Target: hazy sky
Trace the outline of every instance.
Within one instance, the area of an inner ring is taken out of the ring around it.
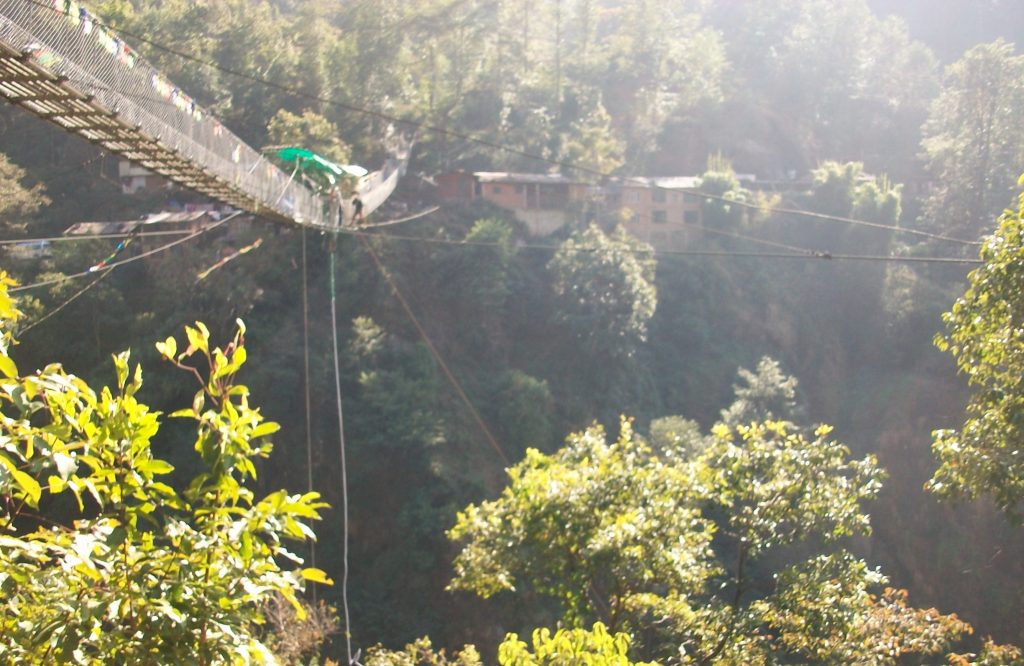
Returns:
[[[907,21],[912,36],[927,43],[944,63],[954,62],[969,48],[977,43],[992,41],[999,37],[1018,44],[1018,54],[1024,44],[1024,0],[868,0],[869,5],[880,15],[894,14],[902,17]]]

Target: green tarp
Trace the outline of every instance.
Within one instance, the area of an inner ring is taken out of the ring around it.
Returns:
[[[310,150],[294,146],[289,146],[271,149],[268,153],[293,171],[297,170],[318,189],[323,190],[329,189],[337,184],[339,178],[346,176],[361,177],[367,174],[367,170],[357,165],[339,165]]]

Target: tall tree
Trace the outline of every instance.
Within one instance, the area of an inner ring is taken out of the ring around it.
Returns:
[[[50,203],[42,184],[27,186],[24,182],[26,178],[25,171],[13,163],[4,155],[0,153],[0,227],[6,235],[23,233],[27,223],[38,210]]]
[[[339,163],[349,162],[351,149],[340,139],[338,127],[322,116],[308,109],[297,115],[281,108],[273,117],[268,125],[268,140],[274,145],[294,145],[313,150]]]
[[[35,373],[21,374],[10,354],[11,328],[19,315],[8,293],[10,278],[0,273],[0,404],[4,445],[0,451],[0,529],[3,533],[0,555],[0,603],[6,611],[0,617],[0,660],[22,664],[123,662],[266,663],[274,658],[259,638],[263,606],[278,592],[300,608],[297,596],[307,580],[329,583],[323,571],[282,566],[285,559],[302,562],[288,551],[284,541],[315,538],[306,521],[319,519],[318,494],[290,495],[281,490],[259,498],[247,485],[256,475],[254,460],[270,454],[269,436],[279,429],[248,404],[248,390],[233,380],[246,359],[242,326],[226,348],[212,348],[206,326],[187,327],[188,348],[179,353],[173,336],[156,346],[165,358],[199,380],[193,403],[171,416],[193,420],[201,470],[180,492],[164,481],[175,467],[157,456],[152,441],[160,429],[159,414],[137,399],[142,385],[142,367],[130,368],[128,352],[115,355],[116,385],[96,391],[54,363]],[[64,503],[73,518],[64,522],[49,510]]]
[[[929,484],[930,489],[941,496],[951,498],[988,496],[1016,523],[1024,519],[1024,289],[1024,199],[1022,195],[1019,208],[1002,216],[996,233],[988,237],[980,252],[983,265],[969,274],[969,288],[944,317],[948,333],[936,337],[937,347],[954,355],[958,367],[975,390],[967,406],[967,419],[960,428],[939,430],[934,433],[933,448],[941,464]]]
[[[724,106],[710,106],[689,129],[697,146],[709,141],[704,150],[725,150],[746,170],[781,175],[789,171],[803,172],[825,158],[865,161],[871,170],[883,170],[903,176],[916,166],[913,157],[928,101],[934,96],[937,83],[935,59],[926,47],[910,39],[906,26],[894,19],[882,20],[871,12],[864,0],[755,0],[739,3],[706,3],[708,21],[722,32],[726,43],[732,86],[728,88]]]
[[[827,426],[807,438],[776,422],[736,427],[717,425],[707,448],[697,456],[659,456],[623,422],[618,440],[610,443],[599,426],[569,437],[565,448],[548,457],[532,449],[524,460],[509,471],[509,485],[498,499],[467,507],[449,536],[465,545],[455,560],[454,589],[467,589],[487,597],[504,590],[524,590],[549,595],[560,601],[564,621],[579,628],[598,618],[612,629],[632,632],[644,657],[690,664],[766,664],[793,657],[815,663],[897,664],[904,655],[941,653],[969,627],[955,617],[908,606],[903,592],[883,588],[887,579],[838,544],[843,537],[868,532],[870,521],[859,505],[879,492],[881,472],[872,458],[850,461],[848,448],[829,439]],[[774,587],[751,581],[751,570],[771,566],[775,572]]]
[[[955,232],[971,239],[991,230],[993,221],[1012,200],[1016,183],[1014,176],[1024,170],[1024,126],[1019,122],[1024,110],[1024,56],[1015,56],[1012,45],[1001,41],[977,46],[948,68],[940,95],[933,103],[924,131],[923,145],[927,167],[936,182],[936,188],[927,201],[925,216],[930,226],[942,231]]]
[[[558,316],[580,340],[591,355],[609,354],[615,357],[629,356],[646,337],[648,323],[656,309],[657,299],[654,277],[656,263],[650,248],[619,227],[609,236],[593,225],[576,233],[561,245],[548,266],[553,278],[553,288],[560,305]]]
[[[721,411],[721,421],[730,426],[735,426],[758,422],[773,421],[792,421],[799,410],[796,399],[797,378],[783,374],[779,363],[768,356],[760,358],[755,373],[742,367],[737,373],[742,384],[734,384],[735,402],[727,409]]]

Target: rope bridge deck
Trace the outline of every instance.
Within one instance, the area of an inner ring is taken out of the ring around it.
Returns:
[[[95,17],[73,0],[0,0],[0,96],[28,111],[179,184],[246,211],[266,217],[318,228],[337,228],[341,214],[351,219],[351,202],[334,205],[273,164],[222,125],[146,61],[113,32],[98,23]],[[405,169],[409,145],[398,139],[395,156],[384,168],[361,179],[356,188],[364,204],[364,215],[373,211],[390,195]]]

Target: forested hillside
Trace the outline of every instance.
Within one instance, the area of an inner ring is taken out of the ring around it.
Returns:
[[[18,292],[11,356],[23,372],[57,362],[96,387],[113,382],[110,357],[128,348],[147,371],[140,399],[165,414],[194,403],[195,383],[164,362],[153,344],[201,320],[214,340],[231,341],[242,318],[248,362],[240,376],[265,419],[281,424],[268,459],[255,460],[254,492],[318,490],[326,504],[316,543],[293,546],[338,583],[343,565],[342,487],[331,334],[332,293],[339,326],[349,522],[348,597],[353,645],[398,649],[423,635],[451,651],[471,642],[489,664],[506,634],[543,627],[628,632],[635,659],[682,663],[898,663],[944,663],[946,652],[977,653],[985,640],[1024,645],[1024,539],[1011,498],[986,496],[984,482],[967,493],[927,491],[956,477],[960,440],[932,452],[933,430],[961,428],[972,389],[956,370],[970,344],[952,334],[952,357],[932,344],[1004,210],[1017,211],[1024,158],[1024,56],[1011,41],[1024,30],[1020,6],[1003,2],[891,3],[862,0],[351,0],[96,0],[88,8],[251,146],[302,145],[339,161],[374,166],[383,159],[389,125],[417,133],[407,176],[370,225],[439,206],[437,211],[400,224],[329,235],[254,218],[119,269],[77,281],[54,279],[86,270],[111,253],[115,239],[52,243],[42,257],[3,246],[3,269],[23,285],[48,284]],[[122,193],[117,159],[7,104],[0,111],[0,228],[4,241],[56,237],[77,222],[123,220],[206,200],[179,188]],[[441,201],[434,177],[454,171],[558,172],[595,185],[607,176],[699,176],[703,226],[684,247],[653,247],[631,235],[625,221],[579,206],[551,236],[533,236],[511,211],[483,202]],[[153,454],[175,466],[168,483],[183,486],[206,469],[194,453],[195,427],[165,417]],[[974,287],[1006,281],[1012,287],[991,298],[1011,303],[1021,276],[1012,256]],[[54,500],[38,509],[51,522],[74,520],[75,503]],[[201,278],[204,269],[259,238],[262,244]],[[503,648],[503,663],[530,663],[524,645]],[[345,662],[345,641],[336,634],[322,654]],[[315,591],[341,612],[341,585]],[[1016,489],[1021,477],[995,475],[987,483]],[[378,649],[372,663],[407,663]],[[1010,353],[991,364],[1017,369]],[[970,322],[950,317],[970,339]],[[880,650],[883,633],[899,646]]]

